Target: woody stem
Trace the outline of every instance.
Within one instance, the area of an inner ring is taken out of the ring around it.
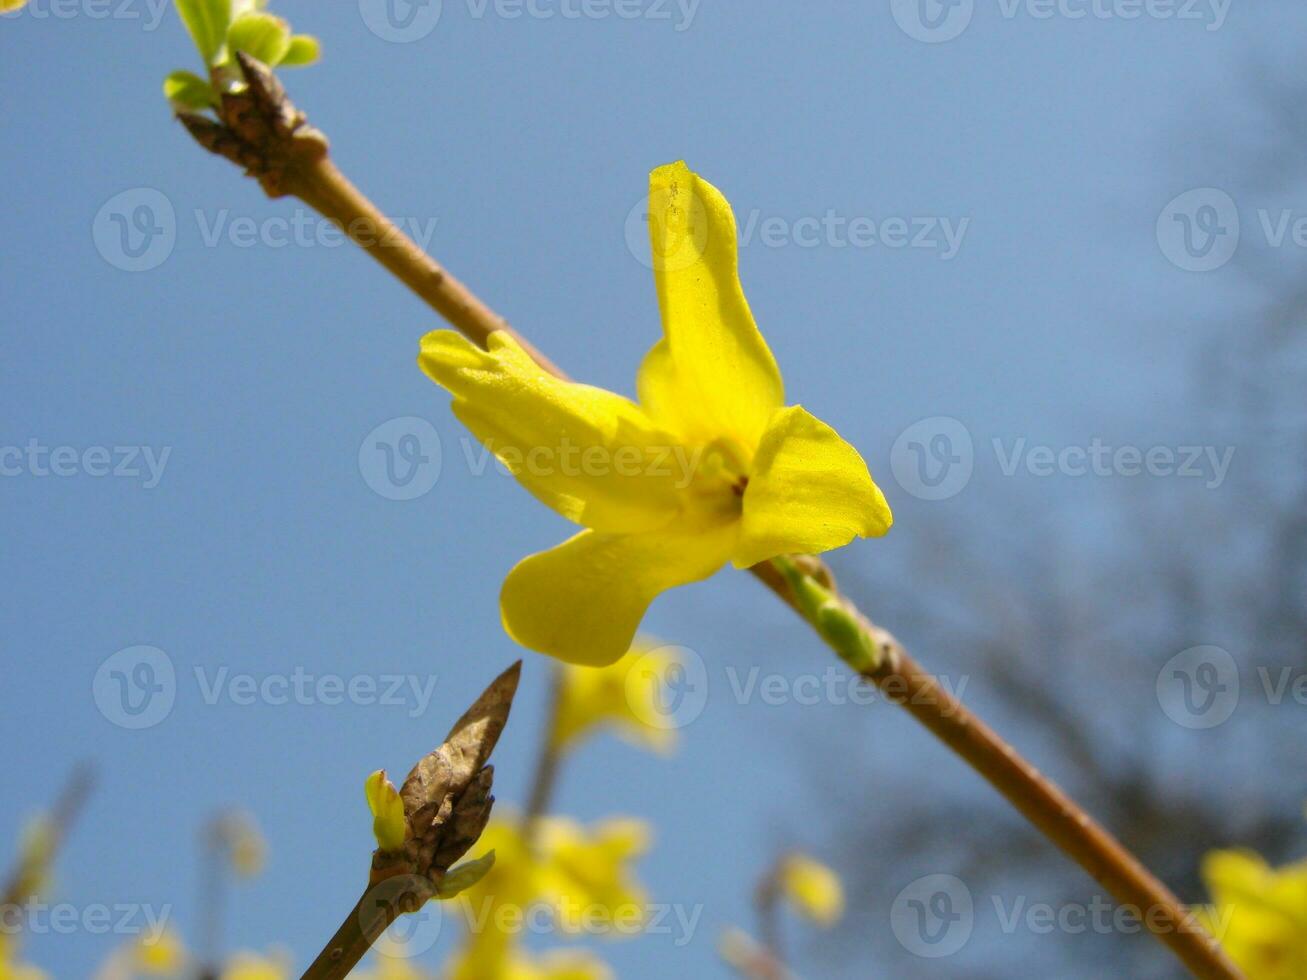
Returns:
[[[529,836],[533,836],[533,827],[537,820],[547,812],[560,769],[561,752],[555,736],[562,692],[562,670],[554,665],[551,669],[547,704],[540,739],[540,749],[528,799],[524,821]]]
[[[1150,873],[1126,848],[926,672],[891,638],[878,667],[862,675],[903,706],[923,725],[981,775],[1056,846],[1073,859],[1122,904],[1140,913],[1153,935],[1164,944],[1201,980],[1240,980],[1240,972],[1167,887]],[[341,228],[347,235],[464,335],[484,346],[491,332],[510,329],[506,322],[397,228],[326,157],[296,170],[286,188]],[[788,604],[795,605],[785,578],[768,562],[751,571]],[[517,338],[544,369],[562,379],[567,376],[524,340]],[[545,801],[557,760],[546,758],[539,794]]]

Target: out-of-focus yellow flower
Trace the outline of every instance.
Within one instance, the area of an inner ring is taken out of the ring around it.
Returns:
[[[216,854],[226,861],[237,876],[245,878],[255,877],[262,872],[266,862],[267,845],[253,816],[241,810],[230,810],[217,813],[206,826],[206,838]]]
[[[1204,923],[1229,955],[1244,971],[1250,980],[1301,980],[1307,976],[1307,860],[1276,869],[1271,867],[1256,853],[1246,850],[1211,851],[1204,860],[1201,871],[1214,904],[1201,912]]]
[[[527,840],[519,816],[498,816],[490,822],[474,849],[479,855],[494,850],[497,856],[493,869],[449,905],[462,911],[467,929],[466,942],[447,970],[452,980],[603,980],[611,976],[602,962],[580,952],[560,950],[543,957],[531,957],[519,948],[533,907],[550,906],[559,932],[577,932],[583,929],[619,936],[637,933],[644,923],[645,898],[628,865],[646,849],[649,833],[641,822],[624,818],[604,821],[588,828],[565,818],[540,818],[535,827],[534,849]]]
[[[365,791],[368,803],[373,816],[373,832],[379,847],[384,852],[398,851],[403,846],[407,833],[407,825],[403,803],[395,786],[388,780],[385,770],[378,770],[370,775],[365,782]]]
[[[781,893],[797,913],[827,929],[838,922],[844,911],[844,898],[842,884],[837,874],[829,867],[804,854],[790,854],[783,858],[777,870],[777,884]]]
[[[583,950],[557,949],[535,956],[509,945],[469,947],[460,952],[448,969],[449,980],[613,980],[613,973],[603,961]]]
[[[579,932],[589,924],[599,923],[605,933],[620,935],[637,931],[643,922],[647,897],[631,873],[630,865],[648,849],[649,833],[647,825],[638,820],[626,818],[605,820],[588,829],[568,817],[540,818],[538,826],[539,884],[543,897],[555,906],[559,925],[564,931]]]
[[[283,955],[267,957],[247,952],[240,952],[233,955],[224,965],[220,980],[289,980],[291,974],[289,958]]]
[[[33,966],[18,962],[16,944],[12,935],[0,931],[0,980],[48,980],[48,975],[43,971]]]
[[[242,821],[240,828],[231,841],[230,858],[233,870],[241,877],[250,878],[258,876],[263,870],[266,863],[267,847],[264,838],[252,821]]]
[[[403,956],[398,950],[393,953],[388,952],[388,941],[384,936],[375,946],[375,953],[370,970],[356,971],[350,975],[360,980],[431,980],[430,974],[417,968],[411,961]]]
[[[48,817],[41,815],[30,820],[24,828],[19,843],[17,877],[13,891],[24,899],[40,894],[48,889],[56,838],[56,829]]]
[[[0,13],[6,13],[18,10],[26,4],[27,0],[0,0]]]
[[[149,976],[172,976],[181,974],[187,961],[187,952],[180,940],[172,931],[166,930],[155,936],[143,937],[136,945],[133,951],[133,963],[136,971]]]
[[[676,662],[675,657],[647,638],[638,638],[631,650],[612,665],[595,668],[566,664],[561,671],[559,702],[552,737],[556,747],[561,748],[575,744],[597,729],[608,727],[633,744],[663,753],[669,752],[676,743],[675,728],[657,723],[665,714],[659,707],[665,679]]]
[[[562,381],[543,370],[506,331],[491,333],[486,351],[447,329],[430,333],[422,341],[419,363],[428,375],[454,395],[453,412],[537,498],[585,529],[554,549],[525,558],[509,573],[500,595],[505,630],[520,644],[571,663],[599,666],[614,663],[628,650],[650,601],[668,589],[707,578],[730,562],[742,568],[786,554],[825,552],[860,537],[884,535],[892,521],[890,509],[859,454],[830,427],[798,406],[786,406],[780,371],[753,319],[738,277],[736,224],[730,205],[717,189],[680,162],[659,168],[651,174],[649,204],[654,273],[664,335],[645,358],[638,376],[639,404],[603,389]]]

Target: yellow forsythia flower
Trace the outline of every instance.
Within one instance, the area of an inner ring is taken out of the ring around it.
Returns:
[[[560,927],[565,931],[581,932],[586,922],[598,923],[608,932],[618,935],[637,929],[643,921],[646,905],[645,893],[631,875],[629,866],[648,849],[650,835],[647,825],[637,819],[619,818],[602,821],[588,828],[569,818],[545,816],[538,823],[539,885],[544,897],[555,905]]]
[[[267,845],[254,820],[249,814],[235,813],[228,816],[225,831],[228,841],[229,860],[234,871],[241,877],[250,878],[258,876],[262,871],[266,862],[267,852]]]
[[[0,931],[0,980],[48,980],[48,975],[43,971],[35,967],[18,962],[16,944],[12,935]]]
[[[777,882],[781,892],[795,911],[824,928],[828,928],[838,922],[844,912],[844,896],[841,882],[837,874],[827,866],[805,855],[792,853],[783,859],[777,873]]]
[[[587,827],[564,817],[540,817],[535,825],[535,848],[528,844],[519,816],[492,818],[472,852],[479,856],[494,850],[496,859],[488,874],[456,899],[463,909],[473,943],[486,948],[508,946],[511,938],[519,938],[524,912],[543,903],[553,907],[558,928],[573,933],[585,926],[618,936],[638,931],[643,922],[646,897],[629,866],[647,849],[650,832],[643,822],[627,818],[608,819]]]
[[[284,956],[270,958],[251,953],[242,952],[235,955],[224,965],[220,980],[288,980],[291,975],[289,966]]]
[[[385,770],[378,770],[369,776],[365,783],[365,792],[373,817],[373,832],[381,851],[397,851],[403,846],[407,832],[406,818],[402,801],[394,785],[387,779]]]
[[[639,403],[595,387],[561,381],[541,369],[505,331],[491,334],[486,352],[452,331],[436,331],[423,338],[419,363],[427,374],[453,394],[453,411],[531,494],[586,529],[556,548],[524,559],[510,572],[500,595],[504,627],[518,643],[571,663],[609,665],[626,653],[649,603],[664,590],[709,577],[729,562],[743,568],[783,554],[824,552],[858,537],[883,535],[891,525],[891,511],[858,453],[831,428],[798,406],[786,407],[781,372],[754,322],[738,278],[736,225],[731,207],[719,191],[678,162],[652,172],[649,211],[655,281],[665,334],[643,361],[638,378]]]
[[[580,950],[553,950],[536,957],[508,945],[496,946],[470,946],[459,953],[448,969],[447,976],[452,980],[613,980],[613,974],[606,964],[588,952]]]
[[[181,941],[171,931],[165,931],[154,937],[143,937],[133,951],[134,966],[138,972],[150,976],[176,976],[182,972],[187,961],[187,953]]]
[[[355,971],[350,975],[358,980],[429,980],[430,975],[420,970],[402,955],[402,947],[393,954],[388,953],[388,940],[384,937],[375,945],[376,953],[373,960],[373,969],[369,971]]]
[[[1307,860],[1278,869],[1272,868],[1256,853],[1243,849],[1210,852],[1203,861],[1202,873],[1214,904],[1202,913],[1206,925],[1228,954],[1245,972],[1249,980],[1301,980],[1307,976]]]
[[[653,724],[662,714],[657,705],[663,682],[675,659],[649,641],[637,639],[633,648],[615,663],[597,669],[568,664],[561,669],[559,700],[552,736],[555,746],[561,748],[579,741],[598,728],[609,727],[634,744],[661,752],[668,752],[675,745],[676,733],[673,728]]]

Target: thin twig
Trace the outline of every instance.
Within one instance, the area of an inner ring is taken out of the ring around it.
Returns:
[[[561,669],[552,666],[544,720],[541,733],[539,753],[524,817],[524,824],[529,839],[534,837],[533,826],[548,810],[558,778],[561,760],[560,747],[556,738],[557,725],[561,706],[563,677]]]
[[[924,671],[888,633],[865,624],[882,648],[878,667],[863,675],[910,713],[1005,796],[1030,822],[1109,891],[1122,905],[1136,910],[1155,937],[1168,946],[1200,980],[1239,980],[1243,976],[1173,893],[1081,808]],[[324,151],[307,155],[289,165],[273,152],[262,156],[279,160],[276,185],[281,192],[295,194],[346,232],[362,248],[469,339],[483,345],[491,332],[508,329],[506,321],[420,249],[332,164]],[[288,107],[283,92],[242,61],[253,89],[259,87],[279,119],[298,119],[291,131],[303,125],[303,116]],[[770,562],[752,568],[754,574],[791,606],[797,607],[784,575]],[[543,369],[562,379],[567,375],[519,337]]]

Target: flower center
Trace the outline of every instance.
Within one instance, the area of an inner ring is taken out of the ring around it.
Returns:
[[[742,499],[749,483],[747,456],[738,444],[728,439],[718,439],[701,449],[689,489],[699,508],[717,516],[738,517],[742,511]]]

